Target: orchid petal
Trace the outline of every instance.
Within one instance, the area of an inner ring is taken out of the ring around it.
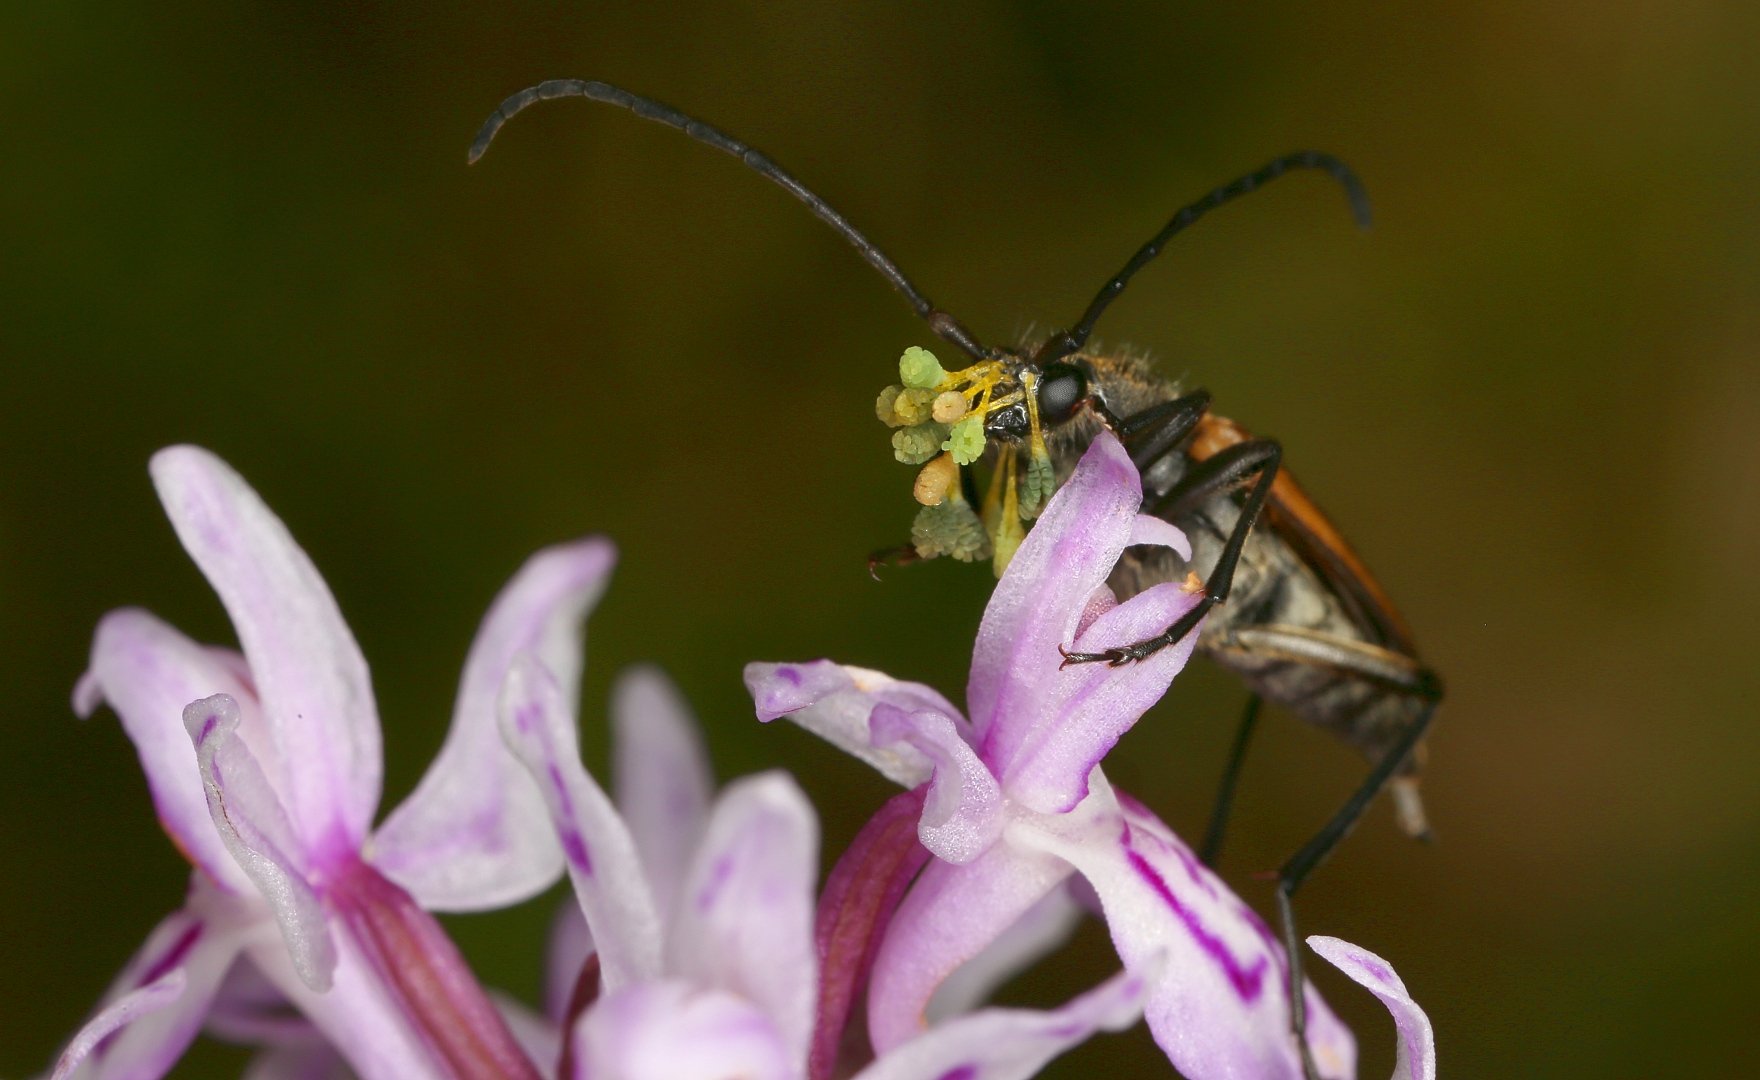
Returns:
[[[799,1077],[799,1067],[768,1017],[750,1002],[723,991],[707,990],[673,980],[636,985],[608,997],[586,1012],[570,1034],[574,1067],[562,1080],[784,1080]]]
[[[1397,1028],[1396,1061],[1391,1080],[1435,1080],[1437,1073],[1434,1031],[1425,1011],[1416,1003],[1391,965],[1374,953],[1338,938],[1315,935],[1306,939],[1311,948],[1380,999],[1392,1013]]]
[[[371,962],[373,972],[436,1058],[445,1063],[444,1075],[459,1080],[539,1080],[536,1072],[445,929],[410,894],[366,862],[358,860],[335,874],[327,884],[326,902],[338,931]]]
[[[287,814],[267,780],[259,761],[238,735],[239,707],[232,697],[222,694],[188,704],[183,714],[184,725],[194,743],[211,819],[224,845],[273,910],[295,970],[309,987],[320,992],[329,986],[336,957],[318,897],[302,873],[304,853]]]
[[[756,1004],[769,1016],[792,1061],[806,1062],[817,1001],[817,960],[813,937],[819,825],[811,807],[791,777],[778,771],[739,780],[725,789],[712,812],[704,840],[690,868],[671,922],[667,946],[669,971],[704,987],[728,991]]]
[[[907,744],[876,749],[871,738],[868,719],[875,705],[886,703],[906,710],[929,709],[957,719],[959,712],[937,692],[925,685],[897,680],[877,671],[823,661],[790,664],[752,663],[745,667],[744,681],[754,700],[758,718],[765,723],[783,716],[870,765],[901,786],[912,789],[928,779],[934,766],[926,756]]]
[[[1102,587],[1131,536],[1142,499],[1140,477],[1123,448],[1107,431],[1098,434],[1071,476],[1056,493],[1010,563],[987,605],[977,637],[966,698],[982,755],[1004,777],[1022,742],[1046,719],[1055,715],[1047,702],[1057,696],[1060,681],[1083,678],[1078,669],[1062,670],[1059,647],[1070,641],[1091,597]]]
[[[1197,629],[1140,661],[1114,666],[1102,662],[1070,666],[1046,685],[1040,723],[1021,732],[1016,755],[1001,780],[1010,797],[1037,811],[1053,814],[1070,810],[1088,794],[1088,776],[1117,742],[1162,696],[1193,653],[1198,637]],[[1201,598],[1173,583],[1152,587],[1098,616],[1075,640],[1074,651],[1101,651],[1158,636],[1195,606]]]
[[[64,1080],[72,1076],[99,1044],[117,1030],[155,1012],[168,1008],[182,996],[186,989],[187,975],[182,967],[172,969],[150,983],[127,992],[101,1011],[80,1030],[58,1060],[51,1080]],[[165,1068],[147,1074],[157,1076],[167,1073],[174,1060],[163,1063]]]
[[[821,975],[813,1041],[808,1058],[808,1076],[814,1080],[829,1080],[835,1073],[843,1037],[858,989],[866,986],[875,954],[906,890],[930,857],[916,836],[926,790],[918,788],[898,793],[886,801],[857,833],[827,876],[814,919],[815,948]]]
[[[1067,860],[1087,879],[1100,899],[1113,941],[1128,970],[1139,971],[1164,956],[1165,966],[1151,988],[1146,1013],[1151,1032],[1180,1074],[1194,1080],[1247,1076],[1279,1080],[1300,1080],[1302,1069],[1290,1031],[1283,953],[1270,929],[1162,823],[1143,807],[1114,798],[1097,771],[1095,794],[1075,812],[1021,822],[1009,835]],[[1310,986],[1306,991],[1308,1039],[1321,1075],[1329,1080],[1355,1076],[1355,1045],[1349,1033]]]
[[[613,788],[617,805],[632,834],[656,898],[663,908],[670,906],[706,825],[714,786],[707,755],[695,721],[675,685],[656,667],[638,667],[624,672],[613,687],[611,712],[613,723]]]
[[[529,1060],[540,1064],[540,1073],[547,1076],[552,1074],[551,1066],[559,1060],[562,1043],[562,1032],[554,1022],[508,994],[490,989],[489,996],[518,1045]]]
[[[226,1041],[242,1045],[288,1045],[322,1040],[322,1036],[310,1020],[293,1008],[285,994],[253,963],[239,963],[232,966],[223,980],[205,1019],[204,1032]]]
[[[1133,522],[1127,546],[1157,546],[1170,548],[1188,562],[1192,557],[1192,550],[1190,542],[1184,531],[1168,521],[1155,515],[1138,513]]]
[[[237,932],[189,910],[176,912],[159,924],[113,984],[99,1012],[76,1037],[58,1065],[55,1076],[65,1076],[83,1060],[84,1068],[74,1074],[89,1080],[143,1080],[168,1074],[201,1028],[222,979],[237,954],[240,944]]]
[[[575,892],[600,952],[607,991],[658,974],[660,967],[660,920],[630,833],[605,794],[580,763],[572,710],[564,703],[559,686],[537,659],[523,653],[511,665],[500,703],[503,738],[539,786],[560,841]]]
[[[989,1000],[997,989],[1026,968],[1068,941],[1085,912],[1065,886],[1051,890],[974,957],[955,970],[936,990],[925,1013],[932,1025],[976,1009]]]
[[[297,763],[282,794],[301,835],[311,844],[333,844],[350,852],[360,849],[379,799],[382,761],[379,723],[366,664],[324,581],[285,527],[241,477],[211,452],[191,446],[176,446],[155,453],[150,468],[163,505],[183,545],[214,588],[230,616],[251,669],[279,760]]]
[[[144,610],[124,609],[109,612],[99,623],[93,642],[90,669],[80,684],[78,711],[87,716],[103,701],[109,702],[138,753],[160,823],[182,853],[215,880],[234,892],[252,890],[250,882],[222,843],[209,814],[201,776],[181,716],[188,702],[225,692],[244,704],[254,702],[253,694],[214,653]]]
[[[928,1006],[937,989],[957,968],[981,952],[1070,874],[1070,867],[1060,859],[1005,842],[994,844],[973,862],[960,866],[932,860],[900,904],[873,964],[868,996],[869,1035],[874,1048],[883,1054],[915,1037],[926,1028]]]
[[[1142,1015],[1148,979],[1126,971],[1055,1010],[990,1009],[953,1019],[888,1052],[855,1076],[854,1080],[1021,1080],[1036,1075],[1048,1062],[1101,1030],[1118,1031],[1133,1025]]]
[[[346,1080],[349,1073],[341,1057],[326,1043],[316,1041],[274,1047],[253,1056],[240,1080]]]
[[[615,557],[611,544],[596,538],[546,549],[530,558],[497,597],[483,621],[466,662],[451,727],[438,757],[410,796],[390,814],[372,838],[372,860],[431,910],[467,911],[497,908],[527,899],[552,883],[563,871],[563,859],[541,797],[500,739],[495,702],[515,654],[531,651],[557,679],[565,701],[578,696],[583,620],[604,591]]]
[[[575,994],[584,966],[595,951],[592,936],[578,902],[571,897],[559,905],[552,921],[546,955],[543,994],[544,1012],[551,1020],[561,1023],[567,1016],[571,1000]]]
[[[972,861],[993,843],[1003,828],[1002,794],[994,776],[959,734],[953,720],[942,712],[927,710],[908,712],[886,703],[875,706],[870,720],[874,745],[884,747],[904,743],[916,748],[934,762],[934,770],[918,832],[923,846],[946,862],[961,864]]]
[[[363,1080],[403,1080],[452,1074],[411,1021],[408,1007],[387,982],[351,932],[336,934],[336,959],[331,986],[326,991],[313,991],[292,967],[290,954],[275,941],[251,945],[247,956],[312,1024],[347,1062],[353,1074]]]

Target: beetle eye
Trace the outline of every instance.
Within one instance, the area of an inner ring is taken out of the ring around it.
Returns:
[[[1044,367],[1037,389],[1038,409],[1042,422],[1055,425],[1067,421],[1074,413],[1079,403],[1086,398],[1088,387],[1086,375],[1078,366],[1059,362]]]

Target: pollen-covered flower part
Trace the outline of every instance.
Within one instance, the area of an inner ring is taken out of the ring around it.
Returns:
[[[1300,1080],[1303,1066],[1291,1032],[1287,963],[1276,935],[1146,807],[1112,788],[1099,765],[1112,746],[1165,691],[1192,651],[1196,635],[1131,666],[1061,665],[1061,649],[1092,650],[1142,639],[1176,622],[1198,599],[1176,583],[1157,585],[1120,604],[1104,584],[1126,546],[1157,543],[1191,557],[1185,536],[1162,520],[1140,515],[1141,479],[1118,441],[1103,432],[1027,536],[997,586],[978,632],[963,716],[930,688],[830,662],[749,665],[745,676],[761,721],[786,716],[874,765],[920,798],[917,839],[934,857],[914,880],[880,935],[867,985],[869,1038],[883,1055],[929,1031],[935,1001],[968,964],[979,963],[1078,876],[1097,900],[1127,973],[1143,982],[1148,1026],[1174,1066],[1192,1080],[1255,1077]],[[1355,1041],[1311,986],[1303,990],[1310,1051],[1326,1080],[1355,1077]],[[1404,990],[1386,982],[1384,998],[1400,1017]]]
[[[912,494],[924,507],[946,507],[933,513],[919,512],[913,526],[913,545],[921,559],[949,555],[966,562],[990,557],[999,578],[1019,546],[1028,524],[1037,518],[1057,484],[1040,425],[1033,372],[995,360],[984,360],[950,374],[927,349],[914,346],[906,349],[899,362],[901,383],[887,386],[876,399],[876,416],[891,429],[894,458],[907,465],[928,465],[936,475],[920,474]],[[1002,408],[1025,414],[1028,432],[1024,446],[1005,440],[997,457],[984,512],[974,521],[964,500],[945,496],[961,487],[958,470],[976,464],[992,444],[985,425],[989,417]],[[953,468],[952,479],[941,474],[943,465]]]

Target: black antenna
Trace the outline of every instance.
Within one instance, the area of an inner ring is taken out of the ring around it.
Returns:
[[[474,164],[485,152],[501,127],[520,111],[537,102],[559,98],[579,97],[624,107],[639,116],[673,126],[691,138],[735,156],[745,165],[785,189],[852,244],[869,264],[882,274],[908,301],[918,316],[927,321],[933,332],[978,360],[993,356],[957,319],[935,307],[885,254],[832,207],[764,154],[714,127],[656,101],[603,82],[573,79],[549,80],[507,97],[486,121],[470,146],[467,161]]]
[[[1370,223],[1370,210],[1366,192],[1360,180],[1348,166],[1332,155],[1313,151],[1300,151],[1277,158],[1255,171],[1216,188],[1198,200],[1181,208],[1164,227],[1132,256],[1119,273],[1103,286],[1074,327],[1050,338],[1035,355],[1035,363],[1042,366],[1076,352],[1086,343],[1102,313],[1123,290],[1134,275],[1159,254],[1167,241],[1210,211],[1257,189],[1293,169],[1309,168],[1324,171],[1343,187],[1352,212],[1359,226],[1366,229]]]

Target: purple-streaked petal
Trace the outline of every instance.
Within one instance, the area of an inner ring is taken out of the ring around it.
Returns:
[[[917,1036],[928,1026],[927,1011],[935,991],[956,969],[983,951],[1072,871],[1060,858],[1021,849],[1006,841],[994,844],[973,862],[961,866],[932,860],[901,903],[876,956],[868,989],[869,1036],[876,1050],[883,1054]]]
[[[1101,663],[1074,665],[1041,682],[1040,720],[1020,729],[1014,758],[1002,776],[1003,786],[1013,800],[1043,813],[1067,812],[1088,795],[1088,776],[1128,729],[1165,694],[1170,683],[1190,658],[1198,637],[1196,629],[1174,645],[1162,649],[1143,660],[1118,666]],[[1102,613],[1074,641],[1074,651],[1096,651],[1131,644],[1160,634],[1198,603],[1199,597],[1172,583],[1157,585]]]
[[[770,1017],[752,1003],[725,991],[709,990],[682,982],[666,981],[636,985],[609,996],[587,1011],[570,1034],[573,1066],[561,1080],[797,1080],[801,1067],[778,1033]]]
[[[325,583],[279,519],[239,475],[212,453],[193,446],[174,446],[154,454],[150,468],[160,498],[181,542],[212,585],[230,616],[251,669],[278,759],[288,764],[288,786],[282,793],[291,817],[308,844],[359,850],[379,800],[382,762],[380,728],[366,664]]]
[[[808,1059],[808,1077],[812,1080],[829,1080],[834,1075],[847,1024],[858,989],[865,986],[878,947],[905,891],[929,856],[916,837],[926,789],[920,788],[895,794],[866,822],[828,874],[815,917],[814,936],[821,977],[813,1040]]]
[[[1130,539],[1142,499],[1140,477],[1121,445],[1107,432],[1098,435],[1067,482],[1058,490],[1010,563],[985,610],[976,641],[966,697],[981,754],[997,773],[1005,777],[1021,743],[1050,713],[1047,700],[1056,696],[1059,681],[1083,677],[1078,667],[1061,670],[1060,647],[1070,642],[1092,596],[1101,588]]]
[[[331,989],[317,993],[307,986],[292,967],[288,953],[277,941],[257,942],[248,947],[247,956],[348,1063],[354,1075],[363,1080],[402,1080],[453,1075],[411,1022],[406,1007],[382,977],[353,935],[345,931],[336,934],[337,957]]]
[[[794,781],[785,773],[771,772],[737,781],[726,788],[711,813],[704,840],[689,870],[670,921],[667,948],[667,971],[703,987],[728,991],[756,1004],[770,1018],[792,1062],[806,1062],[817,1002],[817,959],[814,944],[814,891],[817,879],[818,825],[812,809]]]
[[[982,951],[953,972],[936,990],[926,1011],[932,1026],[973,1010],[987,1002],[998,988],[1070,939],[1085,910],[1072,897],[1067,886],[1051,890]]]
[[[929,759],[909,745],[875,748],[870,737],[869,718],[875,705],[885,703],[905,710],[930,709],[955,719],[957,726],[966,727],[958,711],[943,696],[925,685],[897,680],[877,671],[821,660],[805,663],[750,663],[744,670],[745,683],[754,700],[758,718],[765,722],[784,716],[850,754],[861,759],[901,786],[912,789],[929,778],[933,765]]]
[[[1393,1015],[1397,1030],[1396,1064],[1390,1080],[1435,1080],[1437,1071],[1434,1032],[1426,1013],[1414,1000],[1391,965],[1374,953],[1338,938],[1315,935],[1305,939],[1311,948],[1379,998]]]
[[[558,1024],[566,1017],[584,966],[594,952],[593,938],[578,901],[571,897],[559,904],[552,921],[545,961],[543,999],[545,1015]]]
[[[181,714],[189,702],[223,692],[240,701],[242,711],[254,711],[254,694],[212,650],[193,641],[143,609],[122,609],[108,613],[99,623],[92,646],[91,665],[76,694],[76,710],[85,717],[107,700],[137,750],[160,823],[182,853],[211,877],[233,891],[250,891],[253,887],[221,842],[210,817],[202,780]]]
[[[71,1074],[87,1080],[143,1080],[168,1074],[199,1031],[219,986],[241,945],[237,927],[224,918],[212,922],[188,909],[173,914],[157,926],[108,991],[98,1014],[75,1039],[57,1067],[56,1076],[66,1075],[83,1058],[84,1067]]]
[[[599,950],[607,990],[658,975],[660,968],[661,922],[630,832],[606,795],[580,763],[572,710],[565,704],[559,687],[536,658],[523,654],[512,663],[500,702],[502,735],[541,791],[562,849],[575,892]]]
[[[1040,847],[1072,864],[1091,884],[1102,905],[1113,941],[1128,971],[1142,971],[1166,958],[1151,988],[1145,1015],[1152,1033],[1179,1073],[1193,1080],[1251,1077],[1273,1080],[1300,1080],[1303,1070],[1289,1029],[1285,958],[1271,930],[1163,824],[1148,811],[1120,796],[1116,802],[1100,778],[1093,796],[1073,813],[1023,820],[1009,831],[1010,839]],[[1355,1045],[1349,1033],[1310,985],[1305,992],[1309,1042],[1322,1077],[1331,1080],[1355,1076]]]
[[[290,1045],[278,1046],[253,1056],[242,1076],[242,1080],[346,1080],[349,1074],[343,1059],[333,1048],[320,1040]]]
[[[538,1075],[460,953],[436,919],[407,892],[368,863],[359,860],[336,873],[328,883],[327,902],[339,931],[358,947],[407,1020],[445,1067],[443,1075],[458,1080],[538,1080]]]
[[[1055,1010],[989,1009],[949,1021],[888,1052],[855,1076],[854,1080],[1021,1080],[1036,1075],[1047,1063],[1101,1030],[1118,1031],[1133,1025],[1142,1015],[1147,979],[1125,971]]]
[[[562,1042],[560,1029],[555,1023],[508,994],[490,989],[489,996],[512,1035],[528,1059],[537,1065],[541,1075],[549,1076],[559,1059]]]
[[[658,904],[663,911],[670,908],[688,864],[705,830],[714,786],[708,758],[697,725],[676,686],[656,667],[634,667],[621,674],[612,691],[614,800],[632,834]]]
[[[534,654],[558,682],[565,702],[578,697],[584,618],[603,593],[616,557],[610,542],[594,538],[546,549],[532,556],[498,595],[484,619],[467,659],[450,729],[444,747],[413,793],[388,816],[372,839],[372,861],[432,910],[466,911],[496,908],[519,902],[549,886],[563,871],[563,859],[541,797],[500,738],[496,702],[510,662],[521,651]]]
[[[232,697],[222,694],[188,704],[182,721],[194,745],[211,818],[223,844],[272,909],[296,971],[311,988],[320,992],[328,987],[335,962],[334,946],[316,893],[303,875],[306,857],[294,828],[252,751],[238,735],[239,707]]]
[[[102,1010],[83,1026],[60,1057],[52,1074],[52,1080],[65,1080],[73,1075],[100,1043],[119,1029],[143,1017],[168,1008],[182,996],[186,989],[187,975],[182,967],[172,969],[148,984],[127,992]],[[174,1058],[155,1071],[142,1070],[146,1075],[163,1076],[174,1062]]]
[[[870,722],[874,746],[887,747],[902,743],[916,748],[935,764],[918,830],[923,846],[944,861],[963,864],[974,860],[995,841],[1003,826],[1002,794],[995,777],[961,736],[951,717],[933,710],[906,711],[885,703],[875,706]]]

